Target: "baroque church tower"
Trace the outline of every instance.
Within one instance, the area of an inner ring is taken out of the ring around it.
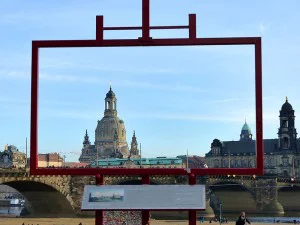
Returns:
[[[137,139],[135,133],[135,131],[134,131],[131,143],[130,155],[132,156],[139,157],[139,153]]]
[[[88,149],[91,143],[90,142],[88,134],[86,129],[85,137],[84,135],[83,147],[84,149]]]
[[[280,126],[278,130],[278,134],[279,146],[281,150],[285,150],[296,151],[297,149],[297,132],[295,126],[295,118],[294,111],[291,104],[288,101],[287,97],[286,96],[286,101],[282,106],[279,117],[280,119]]]
[[[127,158],[130,156],[135,157],[136,152],[138,154],[137,148],[133,151],[129,153],[128,145],[126,139],[126,131],[124,121],[118,117],[117,110],[117,100],[116,96],[111,87],[108,91],[104,100],[104,115],[102,119],[97,121],[97,126],[95,130],[95,140],[94,145],[91,145],[87,131],[86,132],[84,138],[82,151],[81,155],[79,159],[80,162],[89,163],[97,159],[112,158]]]

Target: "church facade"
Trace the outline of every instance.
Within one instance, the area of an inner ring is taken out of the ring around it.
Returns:
[[[110,89],[106,95],[105,100],[105,106],[104,115],[102,119],[97,121],[97,125],[95,131],[95,139],[94,144],[91,144],[87,130],[86,131],[84,138],[82,150],[79,160],[82,163],[90,163],[98,159],[115,158],[140,158],[137,140],[134,131],[131,144],[130,149],[129,149],[126,138],[126,131],[124,121],[118,117],[117,110],[117,99],[115,94],[110,87]]]
[[[274,139],[263,139],[264,151],[264,170],[266,175],[274,175],[294,178],[296,177],[300,177],[300,139],[297,138],[297,133],[295,125],[295,112],[291,104],[287,100],[282,106],[279,112],[279,121],[278,138]],[[217,168],[252,168],[256,167],[256,143],[253,137],[251,130],[247,123],[245,121],[240,134],[240,141],[220,141],[218,138],[213,140],[210,151],[206,154],[205,159],[208,167]]]

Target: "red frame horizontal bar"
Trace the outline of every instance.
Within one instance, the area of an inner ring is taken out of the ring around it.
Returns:
[[[142,30],[142,26],[130,26],[128,27],[103,27],[103,30]],[[150,26],[150,30],[153,29],[187,29],[190,27],[186,25],[187,26]]]
[[[146,42],[142,41],[138,39],[105,39],[100,41],[96,40],[40,40],[32,41],[33,48],[57,48],[80,47],[129,47],[152,46],[182,46],[205,45],[254,45],[258,42],[260,42],[260,37],[239,37],[233,38],[229,37],[227,38],[199,38],[191,39],[187,38],[161,39],[152,39]]]
[[[95,175],[99,174],[104,175],[131,175],[135,176],[152,175],[187,175],[192,174],[200,176],[209,175],[263,175],[261,171],[257,168],[206,168],[184,169],[176,168],[172,169],[164,168],[152,168],[154,169],[148,168],[82,168],[78,169],[66,168],[40,168],[34,169],[30,168],[30,173],[34,175],[78,175],[82,176],[83,175]]]

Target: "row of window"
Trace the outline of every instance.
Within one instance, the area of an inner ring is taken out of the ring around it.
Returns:
[[[246,159],[241,159],[243,160],[237,159],[238,160],[232,159],[230,161],[230,167],[233,168],[235,167],[240,168],[254,168],[255,166],[255,160],[251,159],[250,160]],[[220,159],[215,159],[213,162],[213,167],[221,167],[228,168],[229,166],[229,161],[228,159],[218,160]],[[276,166],[276,162],[274,158],[270,158],[268,159],[264,158],[264,166],[267,167],[274,167]],[[289,158],[285,157],[283,158],[282,159],[282,165],[286,167],[289,166]],[[300,160],[297,160],[297,164],[294,166],[300,166]],[[219,164],[222,162],[222,165]]]
[[[116,103],[114,100],[112,106],[110,101],[107,101],[106,104],[106,109],[109,109],[116,110]]]
[[[229,160],[227,159],[220,160],[216,159],[213,162],[213,167],[220,167],[229,168],[227,167],[236,168],[252,168],[250,167],[254,168],[255,166],[255,160],[249,159],[251,160],[246,159],[240,160],[239,158],[238,160],[232,159],[230,161],[230,166],[229,164]],[[219,164],[222,163],[222,165]]]

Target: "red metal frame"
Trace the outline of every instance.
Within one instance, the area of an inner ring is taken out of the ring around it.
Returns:
[[[32,69],[31,92],[31,101],[30,160],[30,171],[31,175],[95,175],[97,185],[103,185],[103,175],[135,175],[142,176],[143,184],[149,184],[149,175],[189,175],[189,185],[196,185],[196,175],[263,175],[263,158],[264,154],[263,147],[262,88],[262,68],[261,37],[240,37],[218,38],[197,38],[196,33],[196,14],[189,14],[189,24],[185,26],[150,26],[150,11],[149,0],[142,0],[142,26],[118,27],[104,27],[104,16],[96,16],[96,39],[86,40],[46,40],[32,41]],[[202,168],[190,169],[178,168],[174,169],[156,168],[82,168],[78,169],[64,168],[38,168],[38,111],[39,63],[39,48],[60,48],[83,47],[139,47],[162,46],[196,46],[198,45],[255,45],[255,89],[256,111],[256,168]],[[150,35],[152,29],[189,29],[189,38],[184,38],[154,39]],[[104,30],[139,30],[142,29],[142,37],[135,39],[104,39]],[[189,210],[189,225],[196,224],[196,210]],[[96,224],[103,224],[103,216],[102,211],[96,211]],[[147,224],[149,220],[149,210],[143,210],[143,224]]]
[[[226,175],[230,174],[241,175],[263,175],[263,138],[262,115],[262,74],[261,51],[261,37],[209,38],[194,38],[195,32],[190,32],[190,38],[158,39],[138,39],[106,40],[102,39],[98,40],[68,40],[32,41],[32,58],[31,111],[31,138],[30,167],[31,174],[36,175],[94,175],[98,174],[109,175],[189,175],[188,171],[184,169],[144,168],[131,169],[123,168],[90,168],[74,169],[62,168],[58,169],[42,168],[37,168],[38,140],[38,52],[40,48],[82,47],[122,47],[129,46],[133,47],[150,46],[185,46],[208,45],[255,45],[255,82],[256,114],[256,160],[257,164],[256,168],[199,168],[191,169],[190,172],[196,175]]]

